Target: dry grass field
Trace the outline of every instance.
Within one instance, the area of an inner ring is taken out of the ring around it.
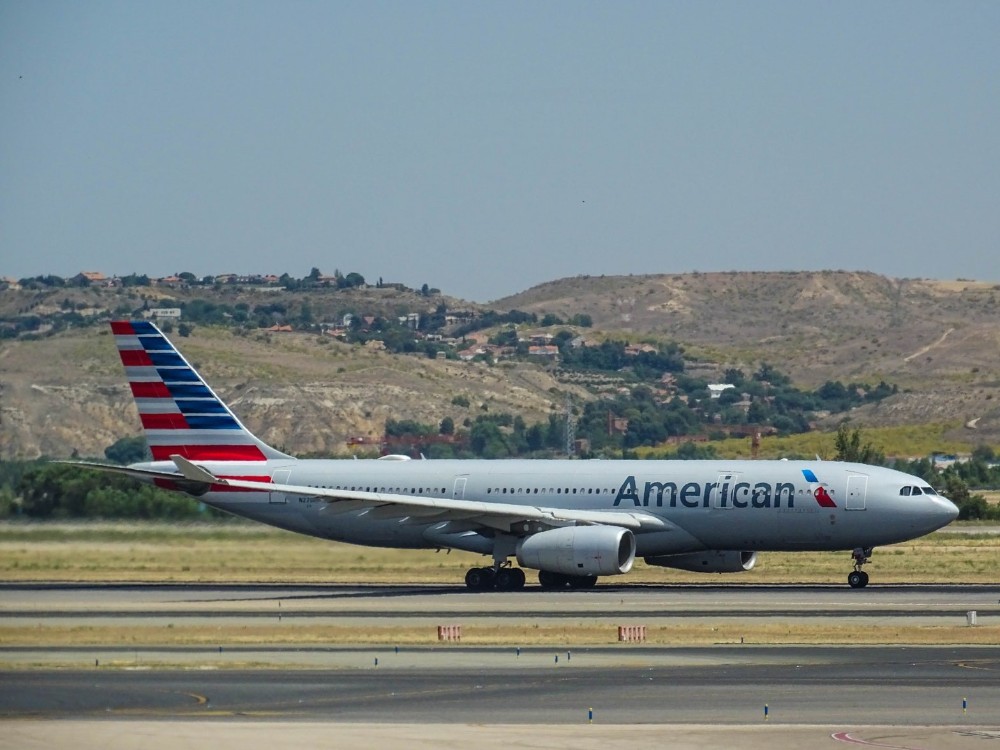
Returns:
[[[0,626],[0,645],[41,648],[52,647],[120,646],[146,648],[169,646],[214,647],[222,643],[228,646],[300,646],[437,645],[436,630],[433,622],[374,625],[286,624],[274,623],[237,626],[194,626],[169,623],[144,626],[88,625],[64,626]],[[768,618],[738,619],[717,616],[693,621],[674,619],[647,625],[646,646],[703,646],[723,644],[829,644],[870,645],[892,643],[935,645],[959,643],[964,644],[995,645],[1000,637],[1000,625],[982,625],[972,628],[956,623],[938,625],[910,624],[900,621],[887,625],[861,625],[854,619],[821,622],[800,618],[779,620]],[[593,646],[617,644],[616,627],[608,622],[581,620],[562,620],[548,624],[525,622],[506,622],[494,624],[463,623],[462,644],[469,646]],[[122,664],[132,663],[127,657]]]
[[[152,523],[7,523],[0,524],[0,582],[190,582],[195,583],[270,582],[297,584],[345,583],[350,584],[417,583],[461,585],[466,568],[485,561],[472,554],[364,548],[299,536],[265,526],[244,523],[183,525]],[[364,627],[331,611],[329,617],[240,619],[237,612],[226,622],[170,617],[168,613],[135,622],[81,616],[32,622],[0,617],[0,645],[31,648],[124,646],[142,648],[165,646],[213,647],[218,644],[272,646],[435,645],[435,613],[398,619],[363,618]],[[897,643],[930,644],[1000,642],[1000,626],[987,622],[970,629],[959,620],[881,617],[874,621],[863,613],[839,618],[800,616],[734,618],[713,610],[696,619],[643,612],[649,645],[832,643],[836,644]],[[1000,539],[987,527],[963,526],[904,544],[878,549],[869,568],[873,583],[997,583],[1000,578]],[[635,615],[626,604],[603,619],[594,616],[491,619],[488,609],[463,619],[463,644],[486,646],[516,645],[529,646],[607,645],[615,642],[614,620]],[[848,553],[765,553],[752,572],[736,575],[705,575],[650,567],[638,560],[635,570],[620,583],[799,583],[842,584],[851,564]]]

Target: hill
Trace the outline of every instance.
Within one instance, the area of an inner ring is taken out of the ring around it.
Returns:
[[[651,337],[682,341],[689,352],[719,366],[751,366],[763,360],[790,374],[797,383],[814,387],[829,379],[897,383],[904,392],[878,404],[860,408],[852,418],[859,424],[887,425],[944,422],[970,423],[979,432],[964,439],[996,442],[1000,436],[1000,403],[996,397],[1000,378],[1000,285],[985,282],[894,279],[868,273],[826,271],[777,273],[716,273],[648,276],[578,277],[549,282],[496,302],[496,306],[564,316],[583,311],[592,316],[594,327],[634,338]]]
[[[827,380],[889,382],[901,386],[898,395],[856,409],[849,417],[858,425],[953,423],[953,435],[971,443],[1000,443],[1000,404],[995,396],[1000,378],[1000,288],[990,283],[892,279],[867,273],[821,272],[817,273],[731,273],[614,277],[579,277],[550,282],[489,305],[500,312],[515,309],[562,318],[589,315],[594,327],[573,330],[595,340],[610,338],[679,342],[706,377],[719,378],[729,366],[752,371],[767,361],[803,387],[814,388]],[[246,423],[268,441],[297,453],[345,454],[349,438],[378,436],[387,418],[434,423],[448,415],[458,424],[489,411],[508,411],[535,423],[562,409],[567,392],[579,401],[595,398],[583,383],[566,378],[551,366],[507,359],[492,367],[481,362],[398,355],[312,333],[268,333],[253,326],[259,316],[241,328],[195,325],[190,337],[172,337]],[[99,454],[118,437],[138,434],[138,420],[106,327],[96,324],[47,335],[23,335],[0,340],[0,458]],[[11,320],[69,310],[101,316],[130,314],[147,305],[218,305],[220,310],[271,310],[280,319],[340,320],[345,314],[430,315],[437,309],[482,311],[482,305],[396,288],[363,287],[339,290],[254,289],[227,287],[24,290],[0,290],[0,317]]]

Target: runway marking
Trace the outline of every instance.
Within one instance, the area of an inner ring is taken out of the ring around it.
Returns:
[[[972,663],[968,662],[957,662],[956,665],[957,667],[961,668],[985,671],[992,671],[995,669],[991,666],[978,666]],[[991,660],[983,660],[983,662],[991,664],[996,663]]]
[[[838,732],[831,735],[832,739],[841,742],[872,747],[891,748],[895,750],[915,750],[906,746],[892,745],[878,742],[870,741],[854,737],[848,732]]]
[[[205,705],[208,701],[207,697],[193,692],[185,693],[185,694],[195,699],[196,703],[199,705]]]

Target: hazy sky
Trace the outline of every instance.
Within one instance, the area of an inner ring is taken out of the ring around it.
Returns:
[[[419,286],[426,282],[450,294],[485,302],[564,275],[727,270],[865,269],[895,276],[1000,280],[1000,2],[711,2],[299,2],[0,0],[0,276],[71,275],[83,269],[117,273],[307,272],[314,266]]]

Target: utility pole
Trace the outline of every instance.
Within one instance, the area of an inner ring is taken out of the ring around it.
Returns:
[[[566,419],[565,430],[565,448],[567,457],[572,457],[575,453],[576,427],[576,421],[572,412],[572,403],[571,396],[567,393],[565,404],[565,415]]]

